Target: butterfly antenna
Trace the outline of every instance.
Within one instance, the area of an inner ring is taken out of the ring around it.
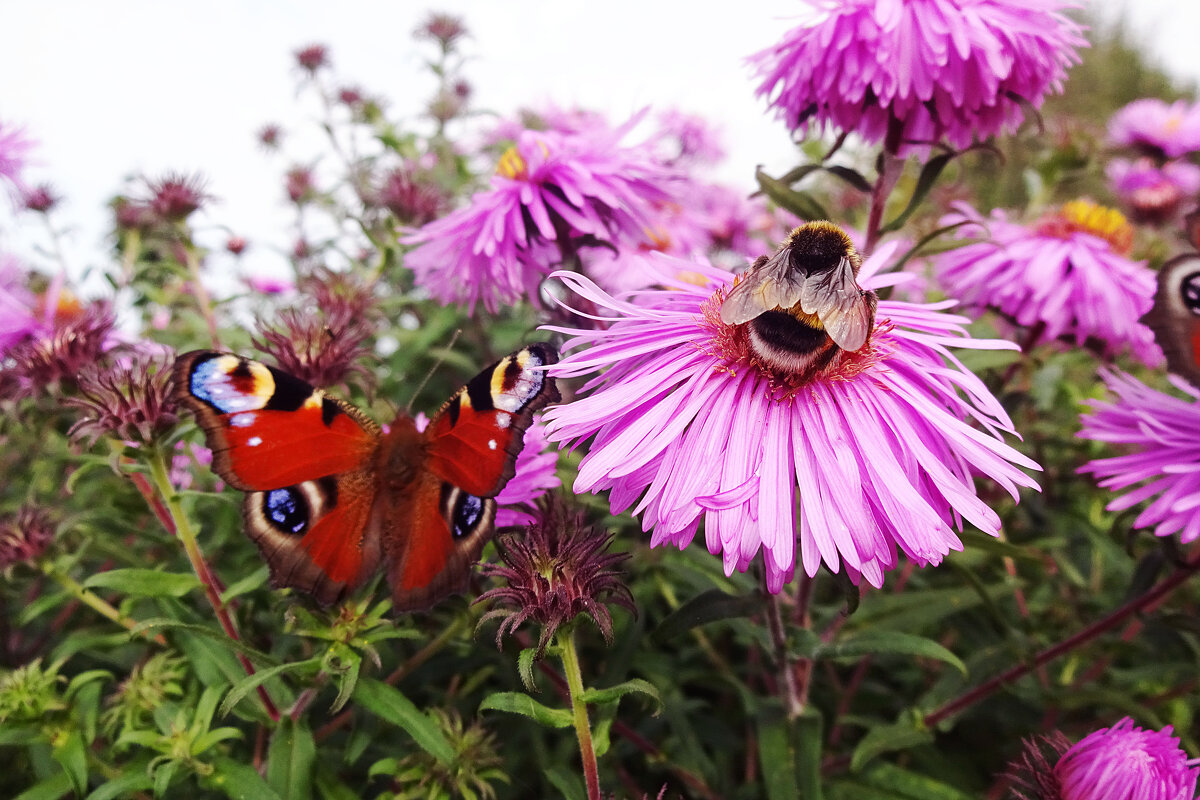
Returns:
[[[411,416],[413,403],[427,384],[436,370],[444,363],[446,355],[442,354],[430,368],[420,383],[414,391],[405,408],[406,415]],[[448,343],[443,349],[443,353],[448,352],[452,349],[462,332],[461,328],[455,330]]]

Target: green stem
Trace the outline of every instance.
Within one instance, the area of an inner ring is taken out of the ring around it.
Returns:
[[[205,593],[225,633],[231,640],[240,641],[240,637],[227,607],[221,600],[217,581],[200,550],[195,532],[170,481],[166,458],[161,449],[153,446],[148,452],[148,460],[154,485],[164,504],[172,525],[166,526],[169,531],[173,527],[176,536],[182,544],[191,566],[203,585]],[[280,713],[264,687],[260,685],[257,690],[271,720],[277,722],[280,718]],[[237,656],[248,676],[256,674],[253,665],[244,654],[238,652]]]
[[[65,572],[54,565],[47,565],[45,573],[73,595],[77,600],[95,611],[102,616],[131,631],[138,625],[134,620],[124,615],[116,608],[85,587]],[[141,635],[161,645],[165,645],[166,641],[160,634],[154,635],[144,631]]]
[[[194,248],[190,242],[186,242],[182,246],[198,306],[204,318],[214,348],[221,349],[220,339],[215,318],[213,311],[211,298],[201,278],[200,271],[200,263]]]
[[[575,642],[573,625],[566,625],[556,637],[560,648],[564,672],[567,681],[576,734],[579,744],[588,800],[602,800],[599,783],[597,762],[591,734],[586,703],[582,699],[584,689],[578,656]]]

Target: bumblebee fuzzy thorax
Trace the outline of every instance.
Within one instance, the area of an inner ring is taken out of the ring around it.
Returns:
[[[806,274],[829,271],[837,267],[843,258],[849,260],[854,277],[858,274],[861,264],[861,258],[848,235],[840,228],[828,221],[819,221],[805,224],[792,230],[780,250],[788,250],[793,268],[804,270]]]

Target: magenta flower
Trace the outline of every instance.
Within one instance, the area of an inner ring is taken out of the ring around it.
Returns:
[[[25,133],[22,128],[0,121],[0,179],[7,179],[18,192],[24,190],[25,185],[22,179],[22,173],[26,163],[28,153],[33,149],[34,143]]]
[[[1200,770],[1200,761],[1189,760],[1169,725],[1159,732],[1135,727],[1132,718],[1125,717],[1110,728],[1100,729],[1081,740],[1069,749],[1058,762],[1053,771],[1060,785],[1061,800],[1194,800]]]
[[[686,113],[673,108],[657,113],[658,133],[658,145],[662,151],[659,156],[666,163],[693,166],[709,166],[717,164],[725,158],[726,154],[719,132],[702,116]]]
[[[1086,45],[1079,26],[1059,11],[1073,4],[1059,0],[811,0],[815,11],[805,23],[787,32],[779,43],[749,58],[761,81],[757,91],[792,130],[807,133],[812,126],[856,133],[871,143],[893,137],[893,143],[945,141],[959,148],[1015,126],[1023,117],[1021,100],[1039,108],[1046,94],[1061,92],[1067,68],[1080,60],[1075,49]]]
[[[523,508],[532,508],[535,502],[550,490],[561,486],[561,480],[557,474],[558,449],[548,449],[549,444],[544,424],[536,422],[525,431],[523,448],[516,460],[514,476],[496,498],[499,507],[495,524],[497,528],[531,525],[537,518]]]
[[[544,412],[550,440],[578,444],[591,439],[573,489],[577,492],[608,490],[614,514],[633,506],[653,544],[688,545],[702,525],[709,552],[722,553],[726,572],[745,569],[762,549],[768,588],[775,593],[794,575],[797,537],[803,569],[813,576],[822,563],[878,586],[897,561],[897,547],[920,565],[935,564],[962,544],[954,532],[964,518],[993,536],[999,532],[1000,518],[975,495],[974,475],[988,475],[1016,497],[1018,486],[1037,487],[1018,467],[1039,467],[1003,442],[1003,433],[1014,433],[1005,411],[977,377],[966,370],[947,348],[1013,349],[1011,342],[971,339],[962,327],[968,320],[941,312],[951,304],[926,305],[881,301],[869,345],[844,357],[835,371],[799,386],[749,357],[741,327],[721,323],[718,309],[735,276],[713,266],[657,256],[661,289],[638,292],[631,302],[611,297],[584,276],[561,272],[556,275],[600,313],[609,312],[603,330],[552,328],[573,336],[563,348],[572,351],[553,371],[560,377],[577,377],[608,368],[581,388],[579,399]],[[862,266],[858,281],[865,289],[891,285],[903,276],[878,274],[898,248],[889,242]]]
[[[1151,158],[1144,157],[1133,161],[1125,159],[1113,159],[1106,168],[1106,174],[1115,192],[1131,209],[1137,221],[1160,224],[1172,221],[1184,207],[1194,205],[1196,196],[1200,191],[1200,166],[1184,161],[1170,161],[1158,167]]]
[[[15,258],[6,254],[0,254],[0,358],[19,341],[42,330],[43,323],[36,311],[37,301],[33,293],[28,290],[25,283],[25,273]]]
[[[1119,146],[1127,146],[1139,148],[1158,158],[1177,158],[1200,150],[1200,104],[1181,100],[1171,104],[1157,98],[1144,98],[1132,102],[1116,112],[1109,120],[1108,135],[1110,142]]]
[[[654,204],[669,198],[664,186],[673,176],[641,149],[622,147],[619,141],[638,117],[625,126],[588,135],[571,135],[526,131],[501,158],[490,189],[473,195],[468,206],[426,225],[403,242],[418,246],[406,255],[406,264],[415,271],[417,282],[444,304],[463,302],[471,311],[479,301],[490,311],[525,297],[536,302],[541,279],[581,247],[605,243],[619,247],[641,244],[654,215]]]
[[[1142,263],[1125,257],[1132,240],[1132,229],[1119,213],[1084,201],[1073,201],[1032,228],[1010,221],[1000,209],[986,219],[965,204],[956,204],[957,212],[943,218],[941,225],[972,221],[955,232],[959,238],[986,238],[940,255],[935,261],[937,277],[947,294],[973,307],[992,307],[1024,327],[1042,330],[1035,343],[1063,338],[1096,345],[1108,354],[1125,349],[1149,366],[1156,366],[1164,360],[1149,328],[1137,320],[1152,306],[1156,274]]]
[[[1120,372],[1102,371],[1102,378],[1116,397],[1116,401],[1090,400],[1091,414],[1082,416],[1081,437],[1128,447],[1128,454],[1091,461],[1079,470],[1097,476],[1101,487],[1116,491],[1143,484],[1111,501],[1106,508],[1113,511],[1122,511],[1154,498],[1135,520],[1135,527],[1152,529],[1155,536],[1168,536],[1178,532],[1183,542],[1191,542],[1200,537],[1200,390],[1175,377],[1170,378],[1173,384],[1188,396],[1185,400],[1148,387],[1136,378]]]

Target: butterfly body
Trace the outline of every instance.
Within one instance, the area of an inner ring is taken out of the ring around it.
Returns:
[[[196,350],[178,357],[174,370],[176,398],[195,413],[214,453],[213,469],[232,486],[247,492],[243,505],[244,528],[269,564],[273,585],[298,588],[326,604],[338,601],[385,565],[397,610],[421,609],[466,586],[470,568],[491,535],[496,509],[495,497],[513,475],[514,463],[533,413],[560,397],[545,367],[558,361],[551,346],[535,343],[490,366],[450,398],[422,432],[407,414],[398,415],[386,433],[358,409],[272,367],[228,353]]]
[[[721,304],[721,320],[730,325],[744,325],[751,350],[764,365],[799,380],[808,380],[830,367],[843,352],[854,352],[866,346],[871,334],[877,300],[874,293],[860,289],[855,280],[862,261],[846,234],[830,222],[810,222],[793,230],[782,246],[771,256],[762,256],[751,265]]]

